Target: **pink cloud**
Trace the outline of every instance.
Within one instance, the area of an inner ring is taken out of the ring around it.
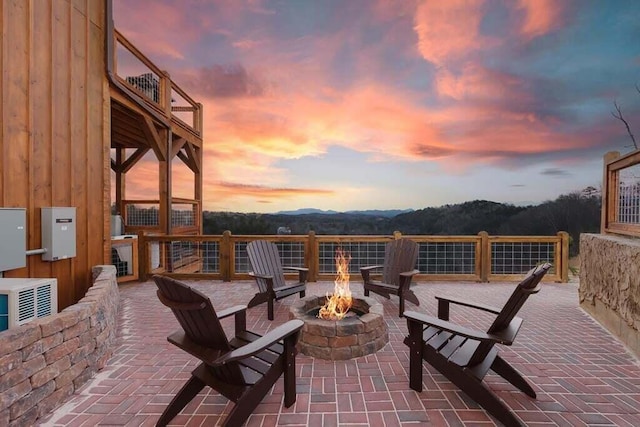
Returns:
[[[420,4],[416,11],[414,28],[418,36],[418,49],[423,58],[435,64],[440,65],[452,60],[460,58],[469,52],[483,46],[485,42],[478,31],[482,15],[483,0],[450,0],[448,1],[427,1]]]
[[[563,14],[563,2],[554,0],[519,0],[518,4],[518,8],[524,12],[524,16],[522,24],[520,28],[520,32],[525,38],[530,39],[543,35],[552,31],[561,26]]]

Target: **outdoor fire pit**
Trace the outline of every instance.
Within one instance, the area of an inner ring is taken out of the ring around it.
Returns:
[[[345,360],[370,354],[376,352],[387,344],[389,340],[387,325],[383,317],[383,306],[372,299],[363,297],[353,299],[349,287],[349,267],[350,255],[338,248],[335,257],[337,272],[333,294],[325,296],[315,296],[304,298],[293,305],[290,311],[290,318],[303,320],[305,324],[302,329],[298,345],[299,350],[304,354],[314,357],[332,360]]]
[[[374,353],[384,347],[389,341],[387,325],[383,317],[383,306],[372,298],[364,297],[353,298],[353,304],[347,316],[340,320],[325,320],[317,317],[318,311],[325,303],[327,298],[323,296],[310,296],[297,301],[290,310],[290,319],[302,319],[306,323],[302,328],[298,345],[299,351],[308,356],[330,360],[345,360]]]

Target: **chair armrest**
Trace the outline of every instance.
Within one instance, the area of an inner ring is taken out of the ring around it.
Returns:
[[[218,319],[222,319],[230,316],[247,309],[247,305],[238,305],[219,311],[217,314]]]
[[[248,275],[254,278],[256,278],[268,280],[272,280],[273,278],[273,276],[267,275],[263,275],[256,273],[252,272],[248,272]]]
[[[254,341],[232,351],[224,355],[211,363],[213,366],[217,366],[243,359],[254,355],[262,351],[277,342],[299,332],[305,323],[301,320],[295,319],[297,320],[291,320],[276,328],[260,338]]]
[[[308,272],[309,269],[304,267],[298,267],[286,266],[281,267],[286,270],[300,271],[307,272]]]
[[[468,338],[483,341],[495,341],[494,337],[484,332],[473,330],[438,318],[413,311],[405,311],[404,314],[408,322],[416,322],[421,324],[430,326]]]
[[[370,278],[370,274],[372,270],[381,269],[385,266],[381,265],[371,265],[373,266],[369,266],[361,267],[360,269],[361,275],[365,284],[369,282]]]
[[[435,298],[440,302],[447,304],[452,303],[458,305],[469,307],[492,313],[498,315],[502,310],[491,306],[453,298],[436,296]]]
[[[296,271],[299,273],[299,282],[302,283],[306,283],[309,269],[305,267],[293,267],[283,266],[283,270],[287,270]]]
[[[405,272],[401,272],[400,275],[401,276],[407,277],[411,277],[420,272],[418,269],[413,269],[415,270]]]

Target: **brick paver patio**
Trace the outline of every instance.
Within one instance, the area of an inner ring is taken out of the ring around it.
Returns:
[[[538,395],[537,400],[531,399],[493,373],[484,379],[527,425],[590,426],[611,425],[640,427],[640,364],[618,341],[578,307],[577,283],[562,284],[545,283],[541,292],[531,297],[519,314],[526,320],[513,347],[501,347],[501,354],[528,378]],[[494,421],[470,399],[428,365],[424,377],[424,391],[418,394],[408,387],[408,349],[402,342],[406,332],[406,323],[397,317],[397,298],[386,299],[372,294],[373,298],[383,302],[390,335],[390,343],[375,354],[346,361],[326,361],[299,354],[297,358],[297,403],[290,408],[284,408],[282,377],[249,419],[247,426],[451,426],[494,425]],[[154,425],[160,414],[196,365],[196,360],[167,342],[165,337],[179,327],[173,316],[156,298],[154,283],[122,284],[118,346],[108,366],[41,424],[46,426]],[[408,309],[436,314],[434,295],[453,295],[500,307],[508,297],[515,284],[495,283],[417,283],[414,290],[422,302],[420,308],[408,303]],[[206,387],[173,421],[174,425],[216,426],[229,410],[231,403]],[[217,310],[247,302],[255,291],[252,282],[200,282],[192,283],[211,297]],[[293,296],[276,303],[276,316],[273,322],[267,321],[266,304],[248,310],[247,328],[263,333],[288,320],[289,306],[298,298]],[[455,306],[451,318],[456,322],[485,329],[490,317]],[[322,295],[332,288],[333,283],[309,283],[307,295]],[[352,283],[353,293],[362,295],[362,284]],[[226,319],[225,327],[232,331],[232,320]]]

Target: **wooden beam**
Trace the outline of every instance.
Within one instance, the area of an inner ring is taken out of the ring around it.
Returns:
[[[143,157],[150,149],[148,146],[143,148],[139,148],[121,164],[121,172],[124,173],[128,172],[137,162],[143,158]]]
[[[167,160],[166,151],[165,145],[160,137],[153,121],[147,116],[143,116],[144,120],[144,126],[142,126],[144,132],[156,156],[159,161],[163,161]]]
[[[173,159],[179,152],[187,141],[183,138],[178,138],[173,140],[172,145],[172,149],[170,158]]]

